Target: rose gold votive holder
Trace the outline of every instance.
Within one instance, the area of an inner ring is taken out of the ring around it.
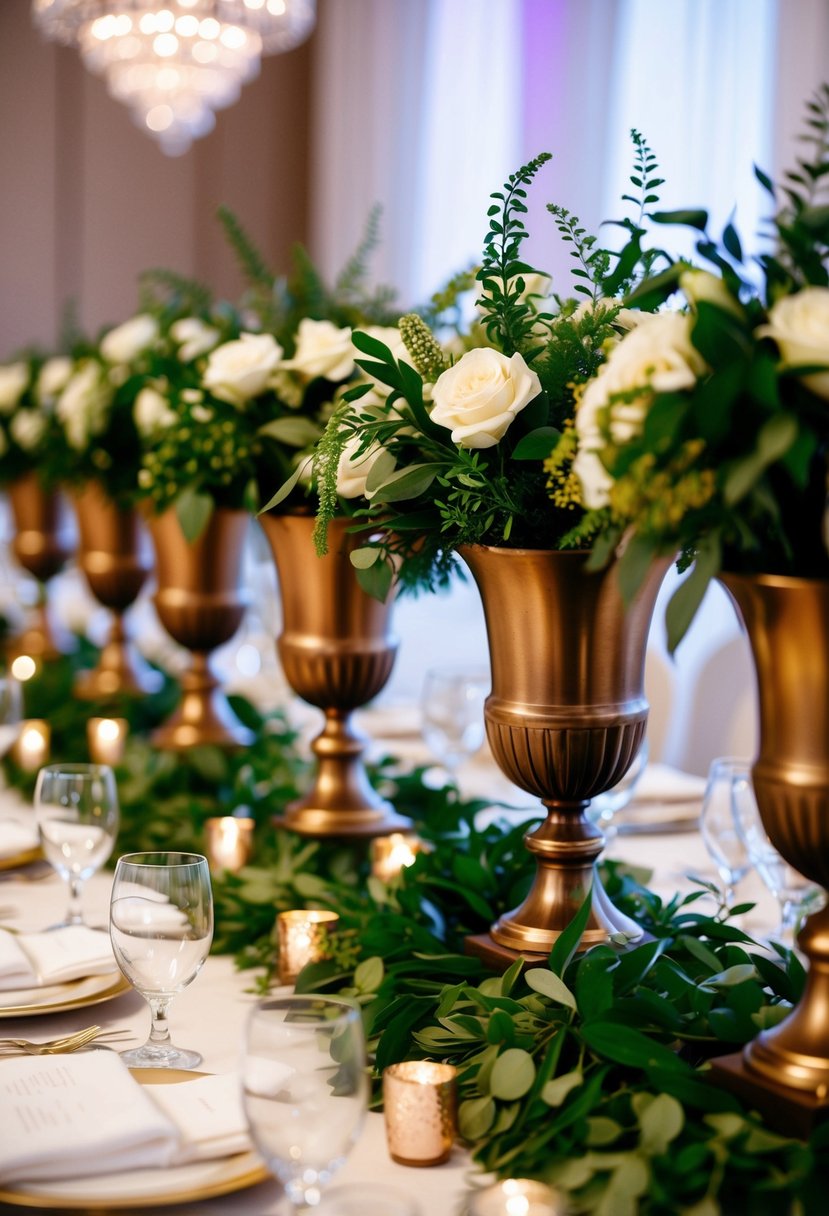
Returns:
[[[208,818],[205,823],[206,837],[206,851],[210,868],[215,872],[227,871],[238,872],[250,858],[253,846],[254,819],[248,817],[234,816]]]
[[[281,984],[293,984],[304,966],[309,963],[322,961],[328,957],[328,937],[335,928],[339,919],[336,913],[324,910],[290,910],[279,913],[277,919],[278,949],[278,977]]]
[[[119,764],[123,759],[128,732],[128,723],[126,719],[118,718],[96,718],[87,720],[87,743],[90,760],[94,763],[113,766]]]
[[[423,844],[419,837],[411,833],[393,833],[387,836],[375,838],[371,844],[371,874],[386,883],[398,876],[403,869],[414,863],[419,852],[423,851]]]
[[[25,772],[36,772],[49,762],[51,737],[51,729],[48,721],[37,719],[28,719],[21,722],[18,735],[12,750],[13,760]]]
[[[539,1180],[521,1178],[505,1180],[473,1194],[469,1204],[468,1216],[565,1216],[566,1210],[561,1195]]]
[[[383,1092],[385,1127],[390,1156],[396,1163],[411,1166],[430,1166],[440,1164],[448,1159],[456,1136],[457,1070],[454,1066],[431,1061],[408,1061],[388,1066],[383,1073]]]

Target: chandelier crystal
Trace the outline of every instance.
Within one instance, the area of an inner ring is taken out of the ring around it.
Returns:
[[[195,139],[208,133],[215,124],[214,112],[235,103],[244,84],[258,74],[261,55],[291,50],[309,35],[314,25],[316,0],[33,0],[33,22],[48,39],[77,47],[88,70],[104,77],[111,95],[127,105],[137,125],[158,140],[163,151],[172,156],[183,154]]]

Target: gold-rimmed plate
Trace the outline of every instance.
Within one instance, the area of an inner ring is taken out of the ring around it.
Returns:
[[[202,1201],[249,1188],[269,1179],[270,1175],[258,1155],[250,1150],[229,1156],[177,1167],[149,1168],[61,1181],[32,1183],[0,1188],[0,1202],[37,1210],[57,1209],[91,1211],[169,1206]],[[173,1084],[190,1081],[206,1073],[168,1069],[131,1069],[141,1085]]]
[[[43,858],[42,848],[38,845],[10,855],[0,855],[0,870],[4,871],[16,869],[30,864]]]
[[[61,1012],[94,1005],[108,1001],[131,989],[130,984],[120,972],[109,972],[102,975],[88,977],[64,983],[35,988],[0,991],[0,1019]]]

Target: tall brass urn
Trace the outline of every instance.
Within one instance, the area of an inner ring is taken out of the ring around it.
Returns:
[[[728,574],[721,579],[739,609],[751,645],[757,677],[760,727],[759,754],[753,768],[753,782],[763,823],[774,846],[795,869],[824,888],[829,888],[829,582],[772,575],[749,576]],[[797,940],[810,965],[805,990],[793,1013],[774,1029],[763,1031],[743,1050],[745,1094],[772,1114],[784,1112],[789,1130],[808,1130],[814,1118],[829,1111],[829,908],[828,904],[808,918]]]
[[[191,665],[181,678],[182,699],[174,714],[153,734],[153,742],[162,749],[181,750],[204,744],[230,748],[247,745],[254,740],[251,732],[236,718],[210,666],[210,653],[233,637],[245,616],[247,601],[241,587],[241,570],[245,539],[250,520],[247,511],[215,508],[204,530],[195,541],[187,541],[174,508],[157,515],[146,517],[155,552],[157,585],[154,602],[160,621],[169,634],[192,653]]]
[[[38,597],[21,633],[10,642],[10,652],[13,656],[28,655],[37,661],[55,659],[71,648],[71,641],[52,619],[49,611],[48,586],[50,580],[62,570],[72,551],[72,539],[66,504],[59,493],[46,490],[36,472],[31,472],[11,482],[7,490],[14,526],[11,548],[16,561],[37,581]]]
[[[283,825],[303,835],[318,837],[372,837],[411,827],[410,820],[400,816],[370,785],[362,760],[366,740],[351,724],[351,713],[377,695],[389,680],[398,645],[390,630],[391,600],[383,604],[360,589],[348,553],[363,542],[348,531],[349,519],[334,520],[329,529],[329,553],[317,558],[313,543],[314,518],[310,515],[267,513],[259,517],[277,568],[284,628],[276,642],[287,682],[303,700],[325,711],[324,728],[311,744],[318,765],[310,791],[286,808]]]
[[[468,948],[501,965],[516,955],[547,955],[592,888],[592,911],[582,941],[584,947],[604,941],[615,931],[639,938],[641,930],[612,904],[601,885],[595,867],[604,845],[603,835],[585,815],[591,798],[611,788],[626,772],[641,745],[647,724],[648,705],[643,692],[646,645],[655,601],[668,561],[654,566],[632,604],[625,610],[614,569],[588,572],[585,553],[469,546],[460,550],[476,581],[482,595],[491,661],[492,690],[485,707],[487,737],[496,762],[512,783],[540,798],[547,812],[544,821],[524,839],[537,864],[536,878],[524,903],[495,922],[488,936],[470,939]]]
[[[90,482],[72,494],[79,535],[77,562],[95,599],[112,613],[112,621],[108,638],[101,651],[96,667],[79,675],[75,685],[75,693],[80,699],[103,700],[138,696],[158,690],[162,678],[146,664],[129,641],[123,618],[126,611],[134,603],[152,568],[152,557],[142,523],[135,509],[118,507],[97,482]]]

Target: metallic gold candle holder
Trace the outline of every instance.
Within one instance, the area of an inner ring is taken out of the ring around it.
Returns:
[[[104,718],[94,717],[87,721],[87,743],[90,760],[94,763],[113,766],[119,764],[123,759],[129,727],[126,719],[118,718]]]
[[[507,1179],[474,1194],[469,1202],[468,1216],[564,1216],[566,1210],[561,1195],[537,1179]]]
[[[278,976],[281,984],[293,984],[302,968],[308,963],[322,961],[328,957],[328,939],[331,932],[335,929],[339,919],[336,913],[324,910],[289,910],[278,913],[277,922],[278,946]]]
[[[418,854],[424,850],[424,845],[418,836],[412,833],[402,833],[396,832],[384,837],[375,838],[371,844],[371,874],[387,883],[398,876],[403,869],[413,864]]]
[[[390,1156],[396,1163],[411,1166],[432,1166],[446,1161],[450,1154],[457,1132],[457,1069],[451,1065],[430,1061],[405,1061],[387,1067],[383,1073],[383,1092],[385,1127]]]
[[[49,761],[51,737],[51,728],[47,721],[39,719],[26,719],[21,722],[18,736],[12,750],[12,755],[16,764],[25,772],[36,772]]]
[[[250,858],[253,846],[254,819],[237,816],[212,817],[206,821],[206,852],[211,870],[218,872],[223,871],[238,872]]]

